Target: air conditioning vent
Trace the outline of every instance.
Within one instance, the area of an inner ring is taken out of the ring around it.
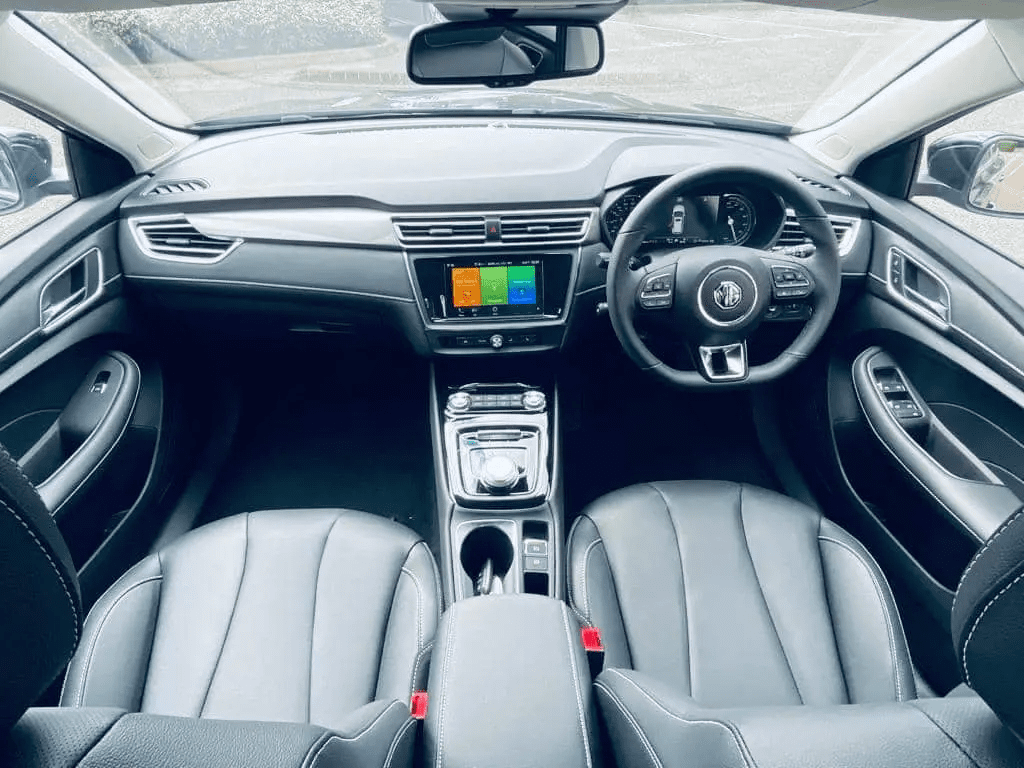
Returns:
[[[400,241],[404,244],[414,246],[454,245],[476,245],[484,243],[486,237],[484,216],[466,216],[464,217],[448,217],[433,219],[409,218],[395,218],[394,222]]]
[[[241,239],[210,236],[200,232],[183,216],[132,220],[131,225],[139,246],[150,255],[160,259],[213,262],[223,258],[243,242]]]
[[[505,215],[500,217],[501,242],[508,243],[563,242],[579,242],[584,238],[590,218],[590,213],[530,215]]]
[[[570,244],[582,242],[587,235],[592,215],[589,210],[517,213],[500,213],[475,215],[435,217],[419,216],[395,217],[393,221],[398,238],[403,245],[420,248],[487,245]]]
[[[207,182],[197,179],[166,182],[159,184],[146,192],[145,195],[158,196],[162,196],[186,193],[192,193],[206,190],[209,186]]]
[[[819,189],[837,193],[849,196],[849,192],[839,187],[832,185],[794,173],[797,180],[806,185]]]
[[[810,244],[810,240],[797,220],[795,213],[791,210],[787,210],[785,220],[782,231],[774,248],[779,249]],[[860,219],[832,216],[830,220],[839,246],[840,254],[845,255],[852,248],[856,235],[856,231],[859,227]]]

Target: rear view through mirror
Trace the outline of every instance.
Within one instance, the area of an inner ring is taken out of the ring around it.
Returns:
[[[604,52],[603,34],[597,24],[522,20],[450,22],[422,29],[411,38],[407,61],[407,72],[413,81],[420,84],[480,84],[492,87],[511,87],[524,85],[537,81],[582,76],[597,72],[603,64]]]

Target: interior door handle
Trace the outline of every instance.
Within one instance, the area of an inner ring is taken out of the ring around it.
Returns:
[[[99,248],[91,248],[62,269],[47,281],[40,293],[39,306],[39,321],[41,330],[45,333],[51,333],[63,326],[84,312],[102,297],[104,286],[103,257]]]
[[[988,539],[1002,523],[1021,507],[1021,500],[936,417],[891,356],[879,347],[872,347],[858,356],[853,365],[853,377],[857,397],[870,428],[911,480],[919,485],[946,515],[980,543]]]
[[[896,247],[890,247],[887,256],[887,285],[890,296],[919,316],[940,327],[947,327],[951,320],[951,295],[946,282],[937,274],[918,260]]]
[[[85,491],[120,443],[131,421],[141,387],[140,371],[135,361],[121,352],[111,352],[102,357],[88,374],[55,423],[20,460],[23,471],[37,484],[37,489],[48,509],[59,520],[68,503]]]

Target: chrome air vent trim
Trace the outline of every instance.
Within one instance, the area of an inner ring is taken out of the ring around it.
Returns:
[[[838,243],[840,256],[844,257],[850,253],[857,238],[862,220],[860,218],[830,215],[830,221]],[[780,250],[784,248],[809,244],[810,240],[798,222],[795,212],[791,209],[787,209],[784,223],[780,234],[772,250]]]
[[[576,245],[585,241],[592,229],[596,214],[594,209],[556,210],[534,211],[501,211],[445,215],[412,214],[392,217],[392,222],[399,241],[406,247],[427,249],[461,247],[543,245]]]
[[[203,235],[184,215],[143,217],[129,219],[128,223],[135,241],[139,248],[150,257],[163,260],[193,263],[213,264],[222,260],[243,243],[243,239]]]

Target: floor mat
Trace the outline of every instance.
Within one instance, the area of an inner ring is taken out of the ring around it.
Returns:
[[[242,418],[232,452],[205,506],[200,522],[207,522],[233,514],[262,509],[333,507],[356,509],[387,517],[410,527],[436,549],[433,477],[427,399],[427,364],[417,360],[308,361],[308,357],[244,373]],[[277,371],[288,370],[287,383]]]

